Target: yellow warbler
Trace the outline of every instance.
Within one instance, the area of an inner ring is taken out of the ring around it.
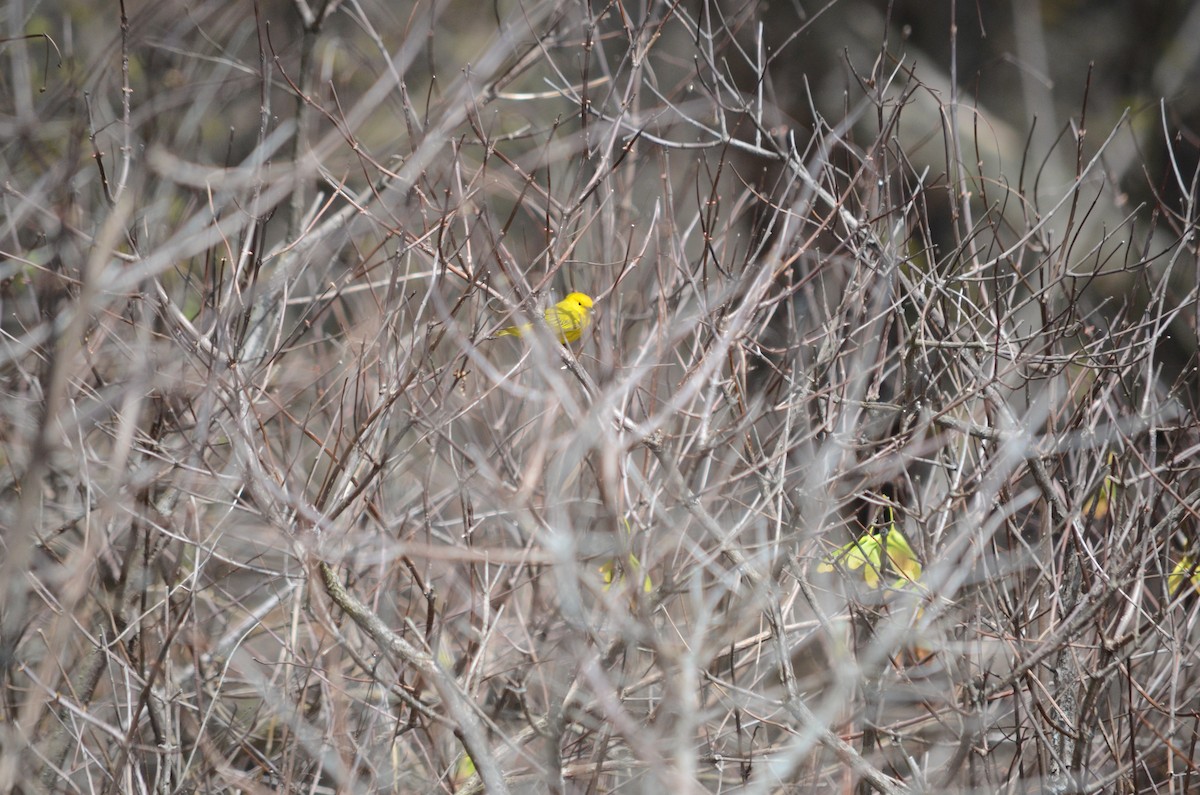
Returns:
[[[869,588],[878,588],[883,566],[883,557],[885,549],[890,567],[902,577],[896,580],[892,587],[901,589],[905,584],[918,582],[922,573],[922,567],[907,540],[892,522],[885,531],[876,531],[871,527],[869,532],[839,548],[817,567],[817,572],[832,572],[838,564],[850,570],[863,569],[863,579]]]
[[[1168,577],[1169,593],[1173,597],[1189,580],[1194,589],[1200,592],[1200,572],[1197,567],[1197,561],[1190,555],[1184,555],[1175,566]]]
[[[577,341],[589,323],[593,299],[582,292],[572,292],[554,306],[546,309],[544,313],[545,323],[556,336],[559,342],[564,344]],[[534,324],[524,324],[519,326],[511,326],[497,332],[496,336],[523,336],[532,330]]]
[[[607,592],[615,585],[623,584],[624,574],[618,568],[617,560],[613,558],[597,568],[604,584],[603,590]],[[643,575],[642,588],[643,593],[649,594],[653,592],[654,586],[651,576],[647,573]],[[630,569],[635,572],[642,569],[639,559],[631,552],[629,556]]]
[[[625,575],[619,569],[617,559],[613,558],[601,565],[598,569],[605,584],[603,590],[607,592],[616,584],[622,583]],[[643,568],[641,563],[634,553],[630,552],[629,557],[629,571],[636,573]],[[654,587],[652,579],[648,573],[644,573],[642,584],[643,593],[649,594],[653,592]],[[633,531],[628,519],[622,517],[626,533],[631,536]]]
[[[1083,513],[1085,517],[1091,515],[1095,520],[1103,519],[1107,514],[1119,484],[1117,480],[1111,473],[1116,471],[1118,464],[1116,454],[1110,451],[1108,458],[1109,473],[1105,477],[1096,493],[1089,497],[1083,504]]]

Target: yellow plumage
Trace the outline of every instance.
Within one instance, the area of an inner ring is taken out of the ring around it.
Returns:
[[[572,292],[557,304],[546,309],[543,316],[547,327],[554,333],[561,344],[576,342],[589,324],[593,300],[590,296],[580,292]],[[497,332],[496,336],[523,336],[532,330],[534,324],[524,324],[519,326],[511,326]]]

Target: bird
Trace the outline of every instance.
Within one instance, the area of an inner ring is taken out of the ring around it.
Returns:
[[[589,324],[593,300],[589,295],[581,292],[572,292],[555,305],[546,309],[543,316],[546,326],[553,332],[560,343],[565,344],[577,341]],[[497,332],[495,336],[523,336],[531,331],[534,324],[530,323],[505,328]]]

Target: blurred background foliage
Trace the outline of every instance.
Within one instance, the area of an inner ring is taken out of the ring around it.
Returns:
[[[0,26],[0,791],[345,791],[1154,792],[1195,786],[1197,598],[1190,588],[1198,512],[1196,183],[1199,5],[1183,2],[511,2],[7,2]],[[495,330],[530,318],[572,289],[596,297],[596,316],[580,344],[561,351],[549,336],[494,340]]]

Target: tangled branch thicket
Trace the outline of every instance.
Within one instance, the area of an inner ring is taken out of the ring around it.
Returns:
[[[1166,104],[1139,112],[1140,133],[1168,142],[1163,179],[1130,155],[1131,119],[1087,135],[1087,99],[1045,146],[994,117],[880,26],[873,49],[847,49],[810,83],[794,59],[825,21],[745,4],[375,3],[258,6],[212,1],[173,16],[168,3],[122,13],[93,51],[66,34],[70,23],[25,15],[3,44],[3,342],[0,789],[6,792],[928,792],[1181,792],[1200,787],[1197,597],[1189,568],[1200,507],[1195,357],[1197,268],[1192,139],[1175,134]],[[579,343],[563,347],[543,328],[521,339],[492,337],[573,289],[595,297],[595,318]],[[865,538],[911,544],[916,575],[883,554],[859,569]]]

